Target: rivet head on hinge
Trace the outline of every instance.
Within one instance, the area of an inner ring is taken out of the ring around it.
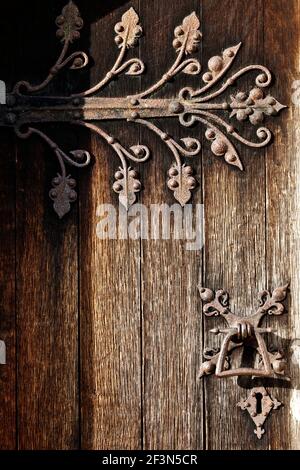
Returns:
[[[178,114],[182,113],[184,111],[184,107],[183,104],[178,101],[172,101],[169,106],[169,110],[171,113]]]
[[[133,111],[131,114],[131,119],[132,119],[134,120],[139,118],[140,116],[138,112],[137,111]]]
[[[139,100],[135,98],[131,98],[133,99],[130,99],[130,103],[132,106],[136,106],[139,105]]]

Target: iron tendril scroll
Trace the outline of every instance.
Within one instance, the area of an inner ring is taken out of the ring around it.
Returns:
[[[231,67],[241,47],[241,43],[228,48],[208,61],[208,70],[202,76],[203,85],[196,90],[189,87],[183,88],[175,99],[152,99],[152,95],[178,74],[199,75],[202,69],[198,60],[191,56],[196,53],[202,38],[199,19],[194,12],[184,18],[182,24],[175,28],[173,46],[175,50],[175,61],[156,83],[140,93],[125,97],[106,98],[94,95],[120,75],[140,76],[145,70],[145,64],[138,58],[126,58],[129,49],[135,47],[143,32],[138,15],[132,8],[125,12],[115,27],[115,40],[119,53],[113,66],[100,81],[87,90],[66,97],[46,96],[40,94],[65,67],[77,70],[84,68],[89,62],[87,54],[81,50],[68,55],[69,46],[80,37],[83,21],[76,5],[70,0],[56,20],[57,36],[62,42],[62,50],[55,64],[51,68],[47,77],[39,84],[33,85],[26,81],[18,82],[6,99],[6,104],[0,106],[0,125],[14,128],[17,136],[24,139],[36,134],[52,148],[59,161],[60,172],[53,180],[50,194],[55,210],[61,219],[70,209],[70,203],[76,200],[76,181],[67,174],[66,165],[82,168],[88,165],[91,159],[90,154],[84,150],[71,151],[68,155],[42,131],[34,126],[39,123],[66,122],[88,128],[106,141],[120,158],[120,168],[116,171],[113,189],[119,196],[120,203],[128,209],[136,200],[136,195],[142,188],[139,174],[127,161],[144,162],[150,157],[150,150],[140,143],[127,149],[99,126],[99,121],[112,120],[126,120],[147,127],[166,143],[175,160],[169,170],[167,184],[177,201],[183,206],[190,200],[192,191],[198,185],[192,167],[182,159],[200,154],[201,145],[198,139],[187,137],[179,142],[151,122],[150,118],[177,118],[182,126],[187,128],[199,122],[204,126],[206,139],[210,142],[212,154],[223,158],[230,165],[243,169],[239,155],[232,141],[235,140],[249,147],[262,148],[270,142],[272,136],[270,130],[262,126],[265,116],[274,116],[285,107],[269,94],[263,93],[272,81],[270,70],[261,65],[251,65],[243,68],[230,76],[224,83],[219,83]],[[220,100],[229,87],[235,84],[240,77],[254,71],[258,72],[254,87],[248,92],[239,91],[234,95]],[[242,121],[248,120],[253,126],[260,126],[256,131],[257,141],[250,141],[243,137],[229,121],[233,118]],[[229,114],[229,118],[220,117],[220,112]]]

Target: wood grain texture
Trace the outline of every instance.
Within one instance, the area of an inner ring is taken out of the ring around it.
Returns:
[[[54,212],[48,195],[52,180],[59,168],[52,151],[36,137],[28,141],[18,142],[17,167],[17,239],[17,268],[16,272],[17,292],[17,356],[18,449],[77,449],[79,440],[78,397],[78,241],[76,204],[64,220],[60,221]],[[55,16],[60,12],[61,2],[52,2],[45,24],[40,20],[45,18],[45,9],[39,2],[35,2],[31,9],[23,11],[17,35],[19,47],[14,60],[23,66],[21,73],[24,78],[35,69],[34,83],[44,78],[42,69],[38,70],[38,65],[33,58],[32,50],[48,64],[58,50],[58,45],[54,37],[53,49],[49,46],[49,55],[45,53],[45,46],[49,35],[48,31],[53,31]],[[65,149],[76,148],[76,135],[47,126],[47,132]],[[40,39],[31,50],[26,38],[32,37],[32,30]],[[66,81],[60,83],[61,90],[68,92]],[[58,83],[46,91],[50,93],[57,89]]]
[[[0,133],[0,258],[0,339],[6,342],[6,365],[0,365],[0,450],[14,450],[16,446],[16,438],[17,434],[16,421],[16,344],[16,310],[15,306],[16,290],[15,276],[16,252],[15,244],[16,230],[15,196],[16,184],[15,164],[16,152],[15,139],[13,133],[1,128]],[[5,44],[11,33],[11,27],[7,20],[12,14],[12,5],[4,4],[0,17],[0,43]],[[9,88],[15,74],[15,63],[11,59],[11,54],[2,54],[1,69],[1,78]]]
[[[203,445],[202,422],[202,386],[197,381],[197,369],[200,360],[201,334],[197,285],[201,271],[201,259],[199,251],[186,251],[186,241],[171,240],[142,241],[142,303],[143,325],[143,428],[145,449],[201,449]],[[201,17],[200,3],[193,1],[174,1],[171,9],[168,2],[141,2],[141,15],[144,24],[146,37],[142,47],[142,58],[148,64],[147,73],[142,79],[142,90],[156,82],[172,65],[175,55],[172,45],[175,26],[180,25],[184,17],[194,11]],[[169,150],[157,136],[142,128],[141,133],[142,142],[151,145],[152,159],[143,170],[145,189],[142,196],[142,201],[149,209],[151,204],[166,204],[170,206],[176,202],[166,183],[168,170],[171,166],[173,157]],[[164,97],[176,96],[181,88],[190,84],[195,86],[199,79],[182,74],[154,95]],[[175,118],[174,120],[154,122],[175,139],[190,136],[202,137],[198,130],[183,129]],[[194,166],[201,181],[201,158],[195,157],[190,163]],[[193,197],[194,204],[201,203],[201,183]]]
[[[94,155],[94,166],[75,175],[79,181],[79,208],[74,204],[71,212],[61,222],[54,213],[48,196],[51,180],[58,168],[55,158],[47,146],[36,138],[15,145],[14,137],[5,130],[0,131],[0,337],[7,345],[7,366],[0,365],[0,449],[183,449],[300,449],[300,404],[299,359],[300,349],[299,296],[300,230],[299,203],[300,89],[299,85],[300,1],[268,0],[173,0],[172,4],[158,0],[115,0],[105,3],[76,0],[86,24],[80,40],[80,49],[89,50],[93,66],[79,72],[65,71],[47,91],[65,93],[95,84],[112,66],[118,51],[114,44],[114,26],[132,5],[139,14],[145,35],[140,40],[140,47],[128,51],[128,57],[140,56],[148,69],[141,78],[124,75],[109,85],[101,96],[125,96],[147,88],[157,80],[174,61],[173,30],[193,10],[201,18],[202,44],[198,56],[204,73],[209,58],[242,41],[243,45],[231,71],[256,62],[268,65],[276,78],[270,93],[290,108],[267,122],[275,133],[275,140],[265,151],[252,149],[236,144],[246,169],[242,174],[211,154],[210,145],[203,139],[201,126],[186,130],[175,120],[156,120],[155,124],[176,139],[189,136],[199,137],[203,145],[202,158],[195,158],[190,162],[197,171],[200,184],[193,196],[193,204],[205,202],[205,245],[203,251],[187,251],[185,240],[100,240],[97,234],[99,204],[111,204],[118,211],[118,198],[111,188],[120,162],[111,147],[88,131],[50,126],[47,131],[64,149],[87,148]],[[245,317],[257,307],[257,291],[266,288],[272,289],[288,281],[292,282],[287,315],[267,322],[278,330],[268,345],[282,348],[288,357],[292,381],[290,387],[273,381],[263,382],[285,406],[272,414],[266,423],[266,433],[260,442],[253,433],[254,426],[247,413],[237,408],[236,403],[247,396],[254,383],[249,380],[205,378],[197,382],[203,347],[218,345],[209,332],[216,320],[202,317],[197,284],[230,291],[232,309]],[[59,50],[53,21],[67,0],[47,1],[47,16],[44,2],[29,0],[21,6],[15,19],[15,4],[3,4],[0,21],[0,43],[5,43],[9,52],[1,58],[3,79],[11,86],[14,78],[43,79]],[[166,186],[167,172],[173,160],[170,151],[156,135],[134,123],[109,122],[99,124],[127,148],[139,142],[150,147],[152,159],[140,166],[144,188],[138,199],[150,209],[151,204],[174,204],[173,195]],[[155,97],[175,97],[183,86],[198,87],[201,77],[182,74],[157,93]],[[233,123],[244,136],[255,139],[255,128],[248,123]],[[239,80],[238,90],[249,91],[254,85],[255,73]],[[14,18],[14,39],[12,35],[9,18]]]
[[[80,338],[81,362],[81,445],[83,449],[139,449],[141,445],[141,360],[140,337],[140,240],[102,240],[96,235],[97,225],[101,219],[97,214],[97,207],[101,204],[111,204],[118,210],[118,196],[112,191],[113,177],[120,164],[118,157],[110,147],[97,136],[91,136],[91,148],[95,161],[93,169],[81,179],[80,216]],[[123,13],[132,6],[138,11],[138,2],[111,2],[108,8],[97,4],[97,14],[91,29],[91,54],[95,63],[91,76],[91,84],[97,83],[113,65],[118,50],[114,44],[114,26],[120,19]],[[128,148],[138,142],[138,135],[132,125],[132,133],[127,123],[111,123],[99,124]],[[130,80],[125,75],[102,92],[103,96],[125,96],[139,89],[139,78]],[[138,54],[138,49],[134,49],[129,55]],[[95,3],[91,7],[95,13]]]
[[[53,158],[44,145],[32,141],[20,149],[18,162],[17,223],[17,303],[18,353],[18,432],[20,449],[75,449],[78,445],[78,336],[77,325],[78,319],[77,238],[76,209],[69,218],[62,222],[53,214],[45,193],[55,165],[51,165],[51,171],[45,167],[42,159]],[[35,186],[31,184],[33,174],[35,179]]]
[[[257,293],[265,287],[265,162],[264,151],[252,149],[237,144],[245,168],[244,172],[232,168],[211,154],[209,145],[204,144],[204,196],[205,216],[204,285],[214,289],[222,288],[230,293],[232,310],[243,316],[250,314],[257,306]],[[251,2],[226,0],[221,1],[210,0],[203,2],[204,47],[203,54],[204,64],[212,56],[220,53],[222,49],[235,45],[242,41],[243,45],[232,68],[232,73],[244,66],[263,63],[263,1],[257,0]],[[263,449],[269,446],[272,424],[268,423],[266,435],[260,442],[253,432],[253,424],[249,416],[236,407],[237,402],[246,397],[251,387],[251,380],[237,381],[237,377],[222,379],[209,377],[205,379],[206,448],[211,449]],[[221,340],[220,336],[214,339],[209,330],[217,324],[213,318],[204,318],[205,347],[216,347]],[[234,95],[238,90],[249,91],[253,86],[256,74],[240,79],[237,88],[228,91]],[[255,128],[244,122],[239,126],[236,121],[232,124],[240,130],[242,135],[256,139]],[[247,128],[251,130],[247,135]]]
[[[16,184],[16,175],[15,168],[16,150],[14,134],[2,128],[0,134],[0,232],[0,339],[6,342],[6,365],[0,365],[0,450],[16,450],[17,427],[16,418],[17,413],[16,404],[16,311],[15,305],[16,293],[15,273],[16,269],[16,248],[15,244],[16,230],[15,196]],[[2,8],[0,20],[0,44],[10,43],[12,36],[11,25],[7,19],[12,17],[13,5],[5,4]],[[2,54],[1,69],[1,78],[9,88],[15,74],[15,62],[11,60],[11,54]]]
[[[277,329],[275,345],[283,350],[288,359],[291,378],[291,385],[284,384],[280,387],[274,388],[274,393],[284,404],[284,409],[273,418],[274,428],[277,432],[272,433],[272,449],[300,449],[300,404],[299,357],[300,345],[299,298],[299,261],[300,246],[299,187],[300,103],[300,82],[295,83],[300,77],[299,59],[300,47],[300,0],[291,1],[287,9],[284,0],[266,1],[265,10],[265,53],[277,79],[277,93],[283,103],[289,106],[276,121],[276,137],[274,143],[267,150],[267,264],[268,286],[272,288],[290,281],[290,296],[287,305],[288,313],[277,321],[273,319],[272,323]]]
[[[6,132],[1,129],[0,138],[1,144],[0,149],[1,155],[5,157],[0,159],[0,243],[1,247],[0,252],[0,340],[5,341],[6,351],[6,364],[0,365],[0,450],[14,450],[16,447],[16,368],[15,329],[15,160],[15,147],[12,135],[8,136]]]

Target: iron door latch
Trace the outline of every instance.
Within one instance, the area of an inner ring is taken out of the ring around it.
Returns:
[[[214,291],[210,289],[199,287],[200,296],[203,303],[203,313],[208,317],[222,317],[227,324],[227,328],[215,328],[210,330],[212,334],[217,335],[221,334],[225,335],[220,348],[210,348],[204,350],[203,355],[206,360],[200,367],[199,378],[212,374],[219,378],[239,376],[247,376],[263,378],[274,378],[279,377],[290,380],[285,374],[286,361],[281,351],[270,352],[262,335],[274,332],[273,328],[260,326],[264,315],[272,315],[279,316],[283,314],[285,310],[283,303],[287,296],[288,284],[277,288],[271,293],[266,290],[259,293],[259,307],[255,312],[247,317],[241,317],[233,313],[230,309],[228,292],[221,290]],[[243,410],[247,410],[256,426],[255,433],[260,440],[264,432],[263,425],[271,411],[279,408],[281,404],[278,400],[271,397],[265,387],[253,387],[248,398],[237,404]],[[259,360],[257,367],[245,367],[231,368],[230,357],[234,350],[248,347],[258,354]]]
[[[218,377],[247,376],[273,377],[277,375],[284,375],[285,360],[280,352],[272,353],[268,351],[264,340],[261,334],[274,332],[273,328],[260,326],[262,320],[265,315],[281,315],[284,311],[284,307],[282,303],[286,298],[288,285],[274,289],[272,295],[266,290],[259,293],[259,299],[260,305],[256,312],[245,318],[232,313],[229,306],[229,294],[223,290],[219,290],[215,292],[206,288],[199,288],[200,296],[204,304],[203,309],[204,314],[208,317],[217,316],[221,316],[229,327],[221,329],[217,328],[212,329],[210,332],[216,335],[225,334],[220,351],[215,353],[214,350],[204,350],[204,357],[208,359],[201,367],[200,376],[207,375],[213,373]],[[260,368],[247,368],[230,369],[229,356],[233,350],[242,347],[249,347],[257,351],[261,358]]]
[[[121,74],[133,77],[139,76],[145,72],[145,64],[137,57],[126,59],[129,50],[136,46],[143,32],[139,17],[133,8],[126,11],[115,27],[115,42],[119,52],[112,68],[92,88],[67,96],[48,96],[41,93],[65,67],[77,71],[87,66],[89,59],[84,51],[75,51],[68,55],[69,48],[75,40],[79,39],[83,23],[79,10],[70,0],[56,20],[57,36],[62,43],[62,50],[56,63],[50,68],[48,76],[39,84],[31,84],[26,81],[19,81],[7,95],[4,91],[4,83],[0,89],[0,126],[12,127],[19,138],[25,139],[35,135],[44,140],[50,147],[58,159],[60,170],[57,176],[53,179],[50,197],[53,201],[54,209],[61,219],[70,209],[70,204],[76,200],[76,181],[68,175],[65,164],[83,169],[91,162],[89,151],[77,150],[66,153],[48,136],[36,126],[41,123],[68,123],[88,129],[106,141],[120,159],[120,168],[116,170],[113,190],[118,194],[120,203],[128,209],[136,200],[136,196],[143,186],[138,173],[128,162],[143,163],[150,157],[150,150],[145,145],[139,144],[126,148],[112,135],[101,128],[99,121],[124,120],[146,127],[164,142],[173,156],[173,162],[168,172],[167,185],[178,202],[183,206],[189,201],[197,183],[193,169],[184,159],[201,154],[201,145],[199,140],[188,136],[178,141],[152,122],[153,118],[176,118],[182,126],[187,128],[200,123],[205,128],[205,137],[210,145],[212,153],[230,165],[242,170],[243,166],[238,152],[232,141],[254,148],[263,148],[271,142],[272,132],[262,124],[266,117],[276,115],[285,107],[265,91],[271,83],[272,77],[268,68],[258,64],[248,65],[232,73],[224,82],[220,83],[232,67],[241,47],[241,43],[225,48],[223,52],[208,59],[207,70],[202,75],[199,88],[183,87],[177,96],[171,99],[151,97],[179,74],[199,75],[203,68],[194,56],[202,39],[199,20],[195,12],[185,17],[180,25],[175,28],[173,46],[176,58],[170,68],[162,74],[160,79],[148,88],[131,96],[103,97],[95,95]],[[251,72],[258,72],[255,83],[250,90],[240,90],[228,96],[224,95],[240,78]],[[242,136],[232,123],[233,119],[250,122],[253,126],[257,126],[256,139],[249,140]]]

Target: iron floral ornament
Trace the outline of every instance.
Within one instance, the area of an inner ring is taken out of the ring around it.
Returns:
[[[173,46],[175,50],[175,59],[173,64],[154,85],[132,96],[106,98],[95,95],[119,75],[140,76],[145,70],[144,63],[138,58],[126,58],[128,51],[136,45],[143,32],[138,15],[132,8],[125,12],[115,27],[115,41],[119,53],[113,66],[100,81],[88,90],[65,97],[41,95],[41,91],[66,67],[76,71],[86,66],[90,60],[84,52],[78,51],[68,55],[69,46],[80,37],[83,22],[78,9],[71,0],[56,20],[57,36],[62,41],[62,51],[57,61],[43,82],[36,85],[23,81],[18,82],[11,93],[7,95],[6,104],[0,105],[0,125],[13,127],[18,137],[25,139],[35,134],[41,138],[53,149],[60,166],[60,171],[54,180],[50,195],[58,216],[63,217],[70,209],[70,203],[76,200],[76,181],[67,174],[66,165],[82,168],[90,164],[91,156],[86,150],[77,150],[66,153],[42,131],[37,128],[36,124],[48,122],[66,122],[90,129],[107,142],[120,159],[120,168],[116,171],[113,189],[119,196],[120,203],[128,209],[136,200],[136,195],[143,188],[138,173],[128,162],[140,163],[146,161],[151,153],[145,145],[138,144],[127,149],[113,136],[104,131],[99,125],[99,121],[114,120],[127,120],[146,127],[164,141],[175,159],[169,170],[167,184],[177,201],[183,206],[191,199],[192,190],[198,185],[192,168],[184,159],[200,154],[201,145],[198,139],[187,137],[178,141],[151,122],[151,118],[177,118],[182,126],[189,127],[199,122],[204,126],[206,139],[210,142],[213,154],[224,159],[227,163],[242,170],[243,166],[233,142],[235,140],[249,147],[264,148],[271,140],[271,131],[266,127],[259,127],[256,131],[257,141],[251,141],[241,136],[231,123],[232,118],[242,121],[249,120],[253,126],[261,125],[266,116],[276,116],[284,106],[264,91],[272,81],[270,70],[261,65],[249,65],[232,74],[226,81],[220,84],[221,80],[230,69],[241,47],[241,43],[226,49],[209,60],[207,70],[202,76],[203,85],[196,89],[184,87],[175,99],[152,98],[152,95],[180,73],[198,76],[202,69],[198,60],[192,56],[197,50],[202,38],[199,20],[195,12],[185,17],[181,25],[175,28]],[[244,75],[254,71],[258,72],[253,88],[248,92],[240,91],[228,98],[223,97],[225,92]]]

